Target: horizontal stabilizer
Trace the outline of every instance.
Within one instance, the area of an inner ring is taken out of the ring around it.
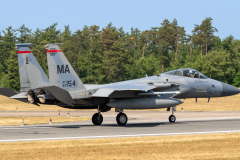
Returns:
[[[9,99],[13,99],[23,102],[28,103],[27,96],[23,94],[26,94],[26,92],[22,93],[19,93],[11,89],[7,88],[0,88],[0,95],[2,95],[11,98]]]
[[[7,97],[10,97],[15,95],[19,93],[11,89],[7,88],[0,88],[0,94]]]
[[[25,103],[29,103],[29,102],[27,94],[28,96],[28,92],[21,92],[23,93],[19,93],[14,95],[8,98],[10,99],[14,99]],[[38,106],[40,105],[36,103],[36,102],[34,103],[30,103],[37,106]]]
[[[23,93],[19,93],[14,95],[8,98],[13,99],[28,99],[27,94],[28,96],[28,92],[21,92]]]
[[[73,103],[74,105],[75,103],[72,98],[68,91],[65,90],[55,86],[51,86],[49,87],[44,87],[40,88],[46,91],[56,98],[58,100],[72,107],[74,107]]]

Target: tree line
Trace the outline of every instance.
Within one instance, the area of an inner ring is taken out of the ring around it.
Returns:
[[[123,30],[123,28],[117,28],[111,23],[101,29],[98,25],[86,26],[74,32],[70,30],[70,25],[64,26],[64,30],[57,29],[57,22],[45,29],[37,29],[33,31],[24,25],[21,26],[17,29],[13,29],[11,26],[0,32],[0,87],[5,87],[19,90],[19,75],[17,53],[15,46],[16,43],[33,43],[30,49],[47,75],[48,75],[47,57],[45,45],[51,43],[63,43],[60,47],[75,70],[78,75],[84,83],[95,84],[102,84],[140,78],[146,75],[150,76],[171,70],[181,68],[193,68],[198,70],[207,76],[214,79],[238,86],[240,86],[240,40],[236,39],[231,35],[221,40],[215,33],[219,31],[212,24],[213,18],[210,17],[205,19],[199,24],[195,24],[191,34],[187,34],[183,26],[179,26],[177,20],[170,21],[166,19],[157,27],[151,27],[149,30],[141,31],[137,28],[131,28],[130,33]]]

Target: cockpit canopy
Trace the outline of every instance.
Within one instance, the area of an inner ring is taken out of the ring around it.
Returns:
[[[195,78],[205,79],[209,78],[207,77],[198,71],[194,69],[189,68],[185,68],[183,69],[179,69],[166,72],[164,73],[166,74],[178,76],[182,76],[186,77]]]

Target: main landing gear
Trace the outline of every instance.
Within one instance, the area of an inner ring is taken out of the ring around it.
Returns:
[[[116,120],[119,125],[125,125],[127,123],[128,119],[127,115],[124,113],[121,112],[117,115]]]
[[[95,125],[101,125],[103,121],[103,116],[99,113],[95,113],[92,117],[92,123]]]
[[[127,123],[128,119],[127,115],[125,113],[124,114],[122,109],[121,109],[117,109],[114,111],[119,112],[117,116],[116,117],[116,122],[120,125],[125,125]],[[95,113],[92,117],[92,123],[95,125],[101,125],[103,121],[103,116],[101,115],[101,111],[98,107],[98,113]]]
[[[176,107],[172,107],[172,115],[169,116],[169,121],[170,123],[174,123],[176,121],[176,117],[174,116],[174,112],[176,109]]]
[[[128,119],[127,115],[124,113],[123,114],[123,109],[119,109],[115,108],[115,112],[119,112],[116,118],[117,123],[120,125],[125,125],[127,123]]]
[[[92,117],[92,123],[95,125],[101,125],[103,121],[103,116],[101,115],[101,111],[98,107],[98,113],[95,113]]]

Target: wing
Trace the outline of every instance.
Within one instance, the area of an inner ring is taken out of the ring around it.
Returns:
[[[107,85],[103,87],[98,89],[92,96],[93,97],[111,97],[112,94],[117,92],[121,93],[121,95],[125,93],[127,90],[128,94],[132,94],[130,95],[137,93],[135,92],[144,91],[150,90],[155,88],[155,86],[150,86],[146,83],[138,83],[132,84],[132,83],[130,84],[123,84],[117,85],[111,84],[113,85]]]
[[[113,85],[115,84],[104,86],[98,89],[92,96],[93,97],[102,97],[117,98],[134,97],[142,95],[147,95],[166,94],[177,94],[177,85],[169,83],[129,83],[131,84],[127,84]],[[168,91],[166,92],[154,92],[155,89],[162,90],[166,89]],[[174,88],[176,89],[171,89]]]

